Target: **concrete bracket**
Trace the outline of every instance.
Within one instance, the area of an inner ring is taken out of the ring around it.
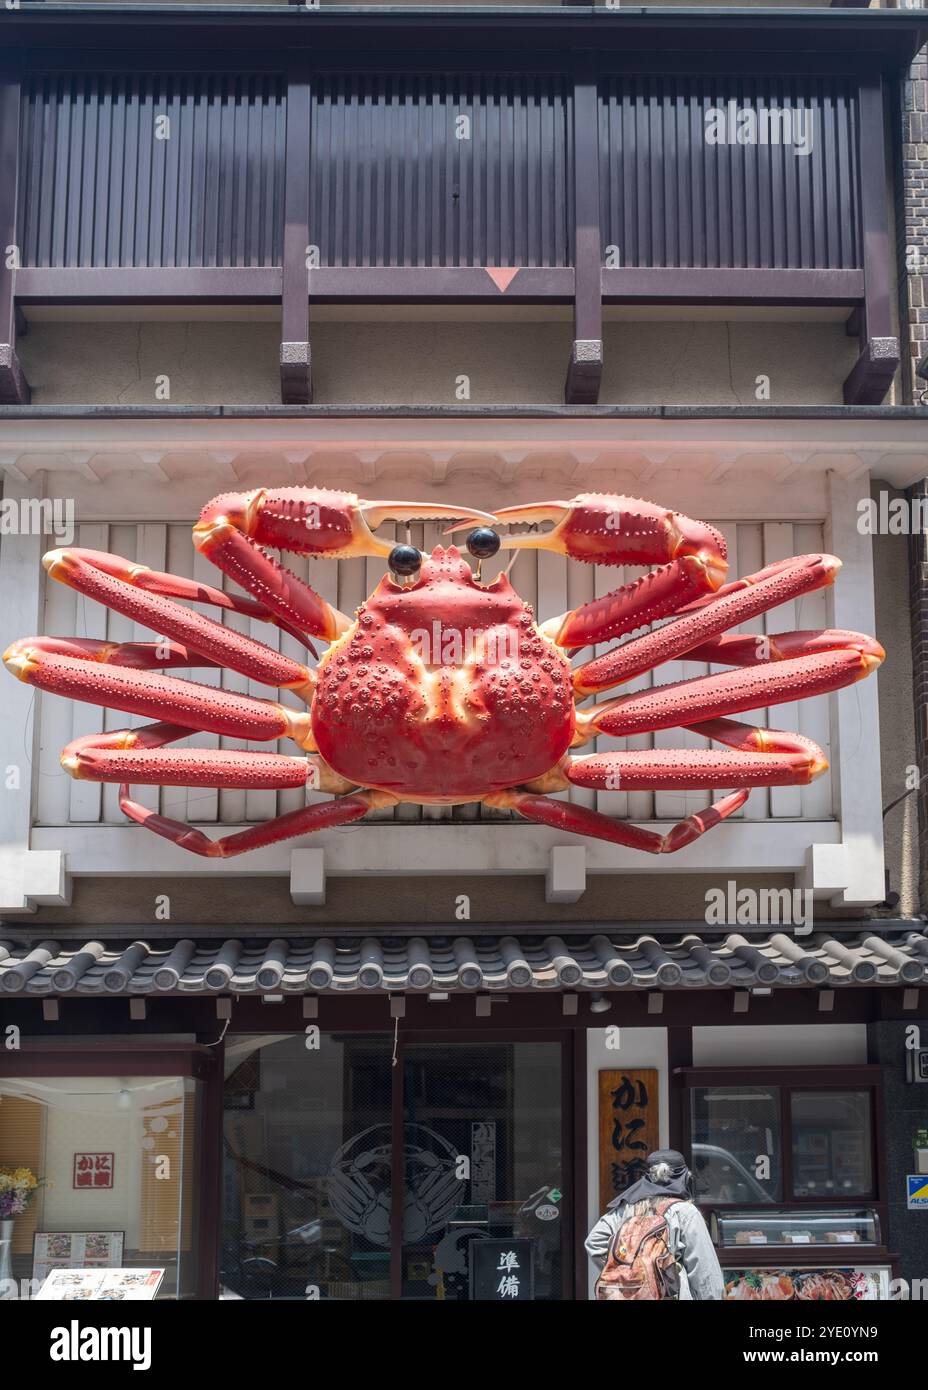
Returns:
[[[545,897],[547,903],[570,903],[578,901],[586,890],[586,850],[584,846],[555,846],[550,849],[546,874],[546,888]]]
[[[62,851],[48,850],[16,850],[0,855],[0,913],[15,912],[34,912],[38,906],[68,906],[72,895],[71,877],[67,870],[67,857]]]
[[[299,848],[291,851],[290,870],[290,892],[292,900],[297,905],[315,906],[324,905],[326,898],[325,865],[324,850],[316,848]]]

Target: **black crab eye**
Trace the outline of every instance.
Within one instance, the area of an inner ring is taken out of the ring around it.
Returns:
[[[388,565],[391,572],[395,575],[401,577],[408,577],[418,573],[422,563],[422,556],[419,550],[411,545],[401,544],[394,547],[391,551],[388,558]]]
[[[484,526],[473,529],[467,537],[466,545],[469,552],[475,559],[488,559],[495,555],[500,549],[500,537],[492,528]]]

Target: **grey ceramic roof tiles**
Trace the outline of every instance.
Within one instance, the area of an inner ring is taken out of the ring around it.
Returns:
[[[836,939],[823,932],[803,939],[780,933],[748,939],[738,934],[613,937],[606,932],[578,938],[536,935],[373,937],[280,937],[269,941],[180,939],[112,945],[97,941],[61,943],[50,939],[31,946],[0,941],[0,992],[8,996],[209,994],[336,993],[451,991],[658,989],[850,987],[928,984],[928,932],[922,927],[879,936],[874,929]]]

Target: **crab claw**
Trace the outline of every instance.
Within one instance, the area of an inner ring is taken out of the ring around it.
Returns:
[[[449,529],[457,529],[482,523],[491,527],[495,525],[495,518],[493,514],[472,508],[437,506],[433,504],[402,501],[359,501],[359,507],[362,518],[369,531],[373,531],[388,519],[406,523],[414,521],[455,520],[455,527]],[[376,554],[389,554],[394,543],[382,541],[371,535],[371,539],[378,547]]]
[[[394,543],[374,536],[374,529],[389,517],[401,521],[467,519],[467,524],[474,522],[494,523],[493,515],[468,508],[402,501],[366,501],[349,492],[312,487],[293,487],[218,496],[206,505],[194,530],[195,546],[211,558],[234,532],[262,547],[304,555],[318,555],[333,559],[389,555]]]
[[[724,537],[711,526],[639,499],[610,494],[581,494],[568,501],[555,501],[504,508],[495,515],[497,524],[539,524],[550,521],[554,524],[551,531],[502,537],[502,545],[511,548],[536,548],[554,550],[576,560],[605,565],[661,565],[691,557],[706,571],[706,589],[715,590],[722,583],[727,569]]]

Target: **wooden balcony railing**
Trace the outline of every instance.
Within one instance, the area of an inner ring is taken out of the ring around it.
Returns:
[[[595,402],[602,370],[603,303],[844,305],[862,351],[844,387],[848,403],[881,402],[900,359],[889,310],[893,254],[887,228],[886,86],[921,38],[912,16],[893,11],[770,20],[713,12],[714,43],[685,19],[590,12],[507,18],[499,37],[522,35],[522,47],[494,41],[496,19],[430,14],[425,39],[411,52],[395,15],[367,16],[360,44],[357,12],[337,9],[312,18],[278,14],[262,25],[199,13],[179,59],[178,17],[113,15],[106,28],[45,8],[3,20],[12,37],[0,73],[0,400],[28,402],[29,390],[14,350],[21,308],[32,304],[274,302],[281,304],[281,393],[287,404],[312,400],[309,304],[336,301],[573,303],[575,333],[564,393],[568,402]]]

